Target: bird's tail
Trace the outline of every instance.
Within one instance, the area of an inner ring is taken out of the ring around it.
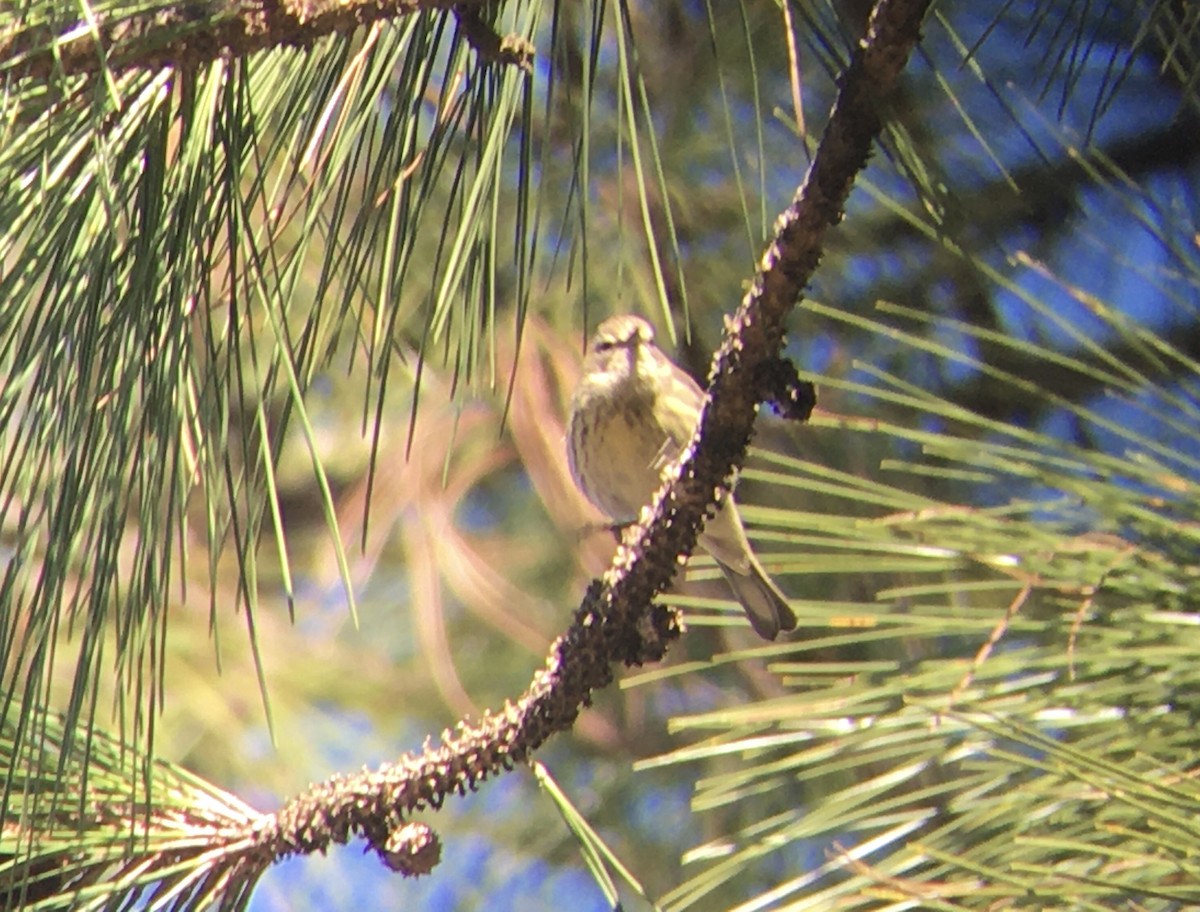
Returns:
[[[752,555],[747,571],[743,572],[718,560],[718,565],[723,572],[733,593],[744,609],[755,632],[766,640],[774,640],[781,630],[793,630],[797,624],[796,618],[785,597]]]

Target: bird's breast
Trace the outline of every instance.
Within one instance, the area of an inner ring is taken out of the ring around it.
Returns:
[[[581,401],[571,428],[574,471],[590,500],[616,522],[633,521],[660,484],[662,468],[678,454],[679,448],[656,419],[654,397],[632,396],[619,403],[608,397],[598,397],[593,401]]]

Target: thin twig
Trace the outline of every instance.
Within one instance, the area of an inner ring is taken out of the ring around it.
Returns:
[[[456,3],[454,9],[460,28],[470,44],[484,61],[515,66],[530,73],[535,52],[531,43],[519,35],[500,36],[480,15],[477,7],[464,3]]]

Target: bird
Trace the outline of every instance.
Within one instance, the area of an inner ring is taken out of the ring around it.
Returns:
[[[575,483],[588,500],[617,524],[633,522],[663,481],[663,470],[676,459],[694,434],[706,394],[689,375],[670,360],[656,344],[653,326],[640,316],[626,314],[609,317],[600,324],[589,343],[581,377],[570,403],[566,440],[569,469]],[[785,597],[763,568],[751,549],[733,497],[725,496],[699,536],[698,545],[714,558],[757,635],[773,641],[781,630],[794,630],[797,620]]]

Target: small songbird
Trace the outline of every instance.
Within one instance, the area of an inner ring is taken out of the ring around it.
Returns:
[[[688,443],[697,425],[705,394],[697,384],[655,345],[653,328],[646,320],[630,314],[605,319],[591,340],[581,379],[574,393],[568,422],[567,451],[570,470],[577,486],[594,505],[619,524],[634,521],[662,482],[662,473]],[[754,630],[765,639],[774,640],[780,630],[793,630],[797,621],[786,599],[752,553],[736,505],[728,495],[706,524],[697,543],[717,561],[738,601],[742,604]]]

